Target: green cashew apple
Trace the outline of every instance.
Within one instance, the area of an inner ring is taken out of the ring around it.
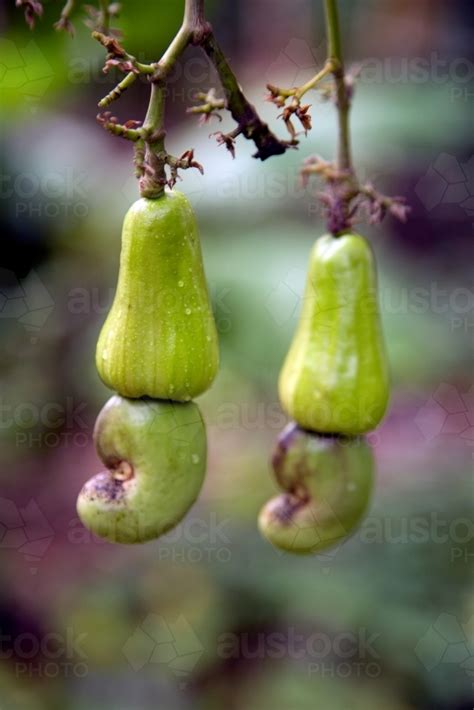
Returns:
[[[344,234],[337,237],[326,235],[317,240],[312,250],[301,317],[279,378],[279,394],[282,407],[301,427],[315,432],[341,434],[348,436],[363,434],[375,428],[384,415],[389,400],[389,379],[387,361],[377,301],[377,290],[375,264],[371,247],[363,237],[355,234]]]
[[[96,354],[96,363],[99,374],[105,384],[125,397],[134,398],[147,397],[180,401],[188,401],[208,389],[216,375],[219,363],[218,340],[205,277],[197,225],[190,203],[182,193],[167,191],[157,199],[141,198],[131,206],[124,220],[119,277],[114,302],[99,337]]]
[[[78,497],[77,510],[83,525],[99,536],[116,543],[141,543],[158,537],[173,527],[183,518],[198,496],[204,479],[207,447],[205,426],[198,406],[194,403],[177,403],[169,401],[133,400],[116,395],[105,404],[96,421],[94,437],[98,454],[107,469],[87,481]]]
[[[262,509],[259,516],[259,528],[263,535],[277,548],[299,554],[317,553],[336,545],[353,533],[360,522],[368,506],[373,488],[374,474],[374,463],[370,447],[364,438],[348,438],[329,435],[320,435],[303,430],[292,422],[280,436],[273,459],[273,466],[278,483],[285,492],[271,499]]]

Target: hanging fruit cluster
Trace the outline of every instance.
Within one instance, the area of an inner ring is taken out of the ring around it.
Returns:
[[[126,215],[123,228],[119,278],[114,302],[99,337],[96,355],[97,369],[104,383],[118,393],[106,403],[96,422],[94,437],[98,453],[106,469],[87,482],[79,495],[77,509],[82,522],[97,535],[118,543],[136,543],[156,538],[178,523],[190,508],[200,491],[206,468],[206,432],[201,413],[192,398],[209,388],[217,372],[219,359],[217,334],[207,288],[196,221],[190,204],[182,193],[166,191],[156,199],[142,198],[134,203]]]
[[[253,141],[257,149],[254,157],[263,160],[299,146],[296,119],[306,135],[312,126],[311,105],[300,103],[310,90],[336,103],[338,126],[338,154],[333,162],[314,155],[305,159],[301,173],[303,185],[314,177],[324,180],[324,191],[317,193],[327,219],[328,235],[318,239],[312,251],[301,318],[279,380],[279,396],[284,409],[293,421],[280,437],[273,460],[275,475],[284,493],[265,505],[258,520],[263,534],[279,548],[300,553],[315,552],[340,541],[354,530],[369,502],[373,476],[372,452],[363,435],[376,427],[385,413],[389,396],[387,364],[378,309],[374,258],[367,240],[353,232],[353,225],[366,218],[373,225],[389,214],[405,222],[409,210],[403,197],[382,195],[371,183],[361,183],[352,165],[349,117],[357,72],[344,70],[337,0],[323,0],[329,53],[322,68],[303,85],[284,88],[269,84],[267,99],[280,109],[290,140],[280,140],[269,128],[245,96],[204,14],[204,0],[184,0],[183,24],[158,62],[140,62],[122,45],[119,32],[111,26],[120,6],[116,3],[85,7],[93,37],[107,50],[104,73],[114,69],[125,76],[97,105],[105,110],[141,77],[150,85],[150,100],[144,121],[130,119],[122,123],[108,110],[98,115],[98,121],[108,132],[133,143],[135,170],[142,197],[130,208],[124,223],[120,271],[115,301],[98,340],[96,365],[103,382],[117,392],[100,412],[94,434],[98,453],[107,469],[87,482],[79,496],[78,512],[85,525],[104,538],[126,544],[155,538],[179,522],[198,495],[206,468],[206,433],[199,409],[191,400],[210,387],[218,369],[218,341],[206,284],[196,224],[190,205],[183,195],[172,190],[181,171],[192,167],[204,172],[191,149],[176,158],[165,149],[165,108],[168,79],[187,46],[201,47],[218,74],[224,96],[218,97],[214,88],[196,93],[197,105],[187,109],[204,123],[227,109],[237,125],[230,133],[214,133],[234,158],[237,136]],[[41,0],[16,0],[31,27],[42,12]],[[66,2],[55,28],[73,33],[71,18],[76,3]]]
[[[316,552],[339,542],[354,530],[368,504],[373,480],[373,464],[371,450],[363,435],[376,427],[384,415],[389,399],[388,370],[377,302],[375,265],[371,247],[363,237],[349,232],[335,236],[327,235],[317,240],[312,250],[300,321],[280,375],[279,393],[282,406],[294,421],[279,439],[273,461],[274,471],[279,485],[285,492],[265,505],[258,520],[262,533],[277,547],[297,553]]]

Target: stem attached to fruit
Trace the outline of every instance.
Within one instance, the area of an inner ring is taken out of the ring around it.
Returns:
[[[337,4],[337,0],[325,0],[325,9],[327,33],[329,49],[328,53],[336,86],[338,120],[339,124],[338,159],[337,164],[339,169],[352,171],[349,118],[350,110],[350,99],[345,74],[339,21]]]
[[[297,140],[280,141],[260,118],[252,104],[247,100],[214,35],[212,27],[204,17],[204,0],[185,0],[183,21],[179,30],[159,61],[151,64],[140,63],[124,49],[118,40],[96,31],[92,34],[108,50],[105,72],[114,66],[126,73],[126,77],[105,97],[98,103],[101,108],[107,107],[133,83],[137,75],[141,74],[147,77],[152,86],[148,110],[143,125],[138,129],[136,121],[129,121],[123,125],[108,113],[97,118],[111,133],[134,141],[136,149],[135,163],[140,180],[140,191],[143,197],[154,198],[161,196],[166,185],[173,186],[177,176],[177,168],[196,167],[202,171],[201,166],[194,161],[192,151],[187,151],[179,159],[167,154],[164,143],[165,137],[164,123],[166,84],[171,71],[185,50],[190,45],[201,47],[216,69],[225,95],[210,111],[208,107],[194,107],[193,113],[213,114],[217,108],[227,108],[238,125],[229,135],[218,133],[218,142],[225,145],[233,155],[235,138],[241,134],[255,143],[257,150],[254,157],[264,160],[270,156],[284,153],[288,148],[296,146]],[[167,176],[166,165],[170,168],[171,176]]]
[[[140,192],[143,197],[154,199],[161,196],[167,183],[167,178],[165,169],[166,163],[166,155],[164,141],[165,136],[164,123],[165,101],[165,86],[162,81],[152,81],[149,105],[143,125],[145,151],[142,166],[142,174],[140,180]]]
[[[346,73],[344,63],[337,0],[324,0],[328,52],[326,61],[322,69],[304,85],[287,88],[266,84],[269,91],[267,99],[283,110],[281,115],[293,140],[298,135],[293,124],[293,118],[298,118],[306,134],[311,128],[311,117],[308,111],[311,105],[301,106],[301,99],[309,90],[316,89],[323,98],[334,96],[338,119],[338,138],[337,159],[330,162],[318,156],[311,156],[305,160],[301,172],[304,186],[312,176],[322,178],[325,183],[325,190],[317,193],[326,214],[328,231],[335,236],[345,233],[357,222],[367,220],[372,224],[378,223],[389,213],[404,222],[409,210],[402,196],[389,197],[377,191],[370,183],[360,184],[352,163],[350,131],[350,113],[355,73]],[[325,81],[331,75],[332,81]]]

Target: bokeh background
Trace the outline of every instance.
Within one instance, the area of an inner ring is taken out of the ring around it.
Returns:
[[[115,77],[102,75],[103,50],[92,41],[78,8],[73,40],[52,30],[62,3],[46,1],[44,17],[30,33],[12,0],[0,6],[1,171],[0,214],[2,257],[0,273],[1,382],[0,615],[0,708],[217,710],[462,709],[472,708],[474,645],[472,478],[474,431],[474,390],[472,386],[474,163],[471,146],[473,81],[471,3],[439,0],[356,0],[340,3],[348,62],[363,63],[352,117],[354,152],[359,171],[390,193],[406,195],[413,212],[406,226],[389,219],[378,229],[367,229],[379,261],[380,299],[392,370],[393,396],[389,415],[370,439],[378,462],[377,488],[365,522],[352,539],[323,555],[305,559],[277,553],[259,535],[255,521],[260,507],[276,491],[267,459],[285,421],[276,396],[277,376],[296,324],[310,246],[324,228],[313,191],[300,186],[297,171],[305,156],[335,154],[335,109],[311,96],[313,129],[297,150],[261,164],[251,158],[254,146],[239,138],[235,161],[208,133],[233,127],[230,120],[202,127],[185,112],[195,92],[216,84],[215,73],[198,50],[188,50],[170,81],[167,115],[169,146],[176,155],[193,146],[206,174],[185,174],[180,187],[195,205],[222,348],[222,368],[213,388],[198,400],[209,426],[209,471],[200,499],[179,527],[161,540],[139,547],[112,546],[91,536],[78,521],[74,502],[83,482],[101,468],[90,437],[95,417],[108,396],[93,367],[95,342],[115,289],[123,214],[137,195],[129,144],[107,134],[95,123],[97,101],[112,88]],[[266,82],[295,86],[313,75],[325,56],[322,8],[317,0],[243,0],[219,3],[207,1],[209,18],[249,97],[281,137],[286,133],[274,106],[263,101]],[[146,61],[158,58],[179,26],[182,2],[125,1],[119,24],[130,52]],[[122,119],[144,117],[148,88],[139,82],[113,108]]]

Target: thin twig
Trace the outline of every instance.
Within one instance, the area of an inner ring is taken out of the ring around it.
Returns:
[[[112,91],[99,101],[99,107],[104,108],[110,105],[113,101],[117,99],[136,81],[137,75],[135,72],[129,72],[122,81],[117,84]]]
[[[339,130],[338,147],[338,165],[341,170],[352,170],[352,165],[350,143],[350,128],[349,124],[350,100],[346,83],[341,39],[337,4],[337,0],[325,0],[325,9],[328,44],[328,49],[329,59],[333,65],[333,74],[335,79]]]
[[[296,141],[282,141],[273,134],[266,123],[261,120],[253,105],[247,100],[240,86],[212,32],[210,32],[201,40],[201,45],[206,54],[217,70],[225,95],[227,108],[238,125],[240,133],[255,143],[257,151],[253,156],[263,161],[273,155],[279,155],[285,152],[288,148],[297,145]]]

